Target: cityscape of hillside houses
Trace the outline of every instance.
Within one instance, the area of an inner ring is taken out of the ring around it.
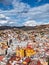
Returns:
[[[29,29],[28,29],[29,27],[23,27],[22,26],[20,30],[19,27],[15,28],[11,27],[13,28],[2,30],[4,29],[0,30],[0,65],[13,65],[11,64],[15,65],[13,64],[20,65],[48,65],[49,60],[48,62],[49,58],[48,60],[49,56],[49,25],[43,25],[39,26],[35,26],[34,29],[34,31],[32,26],[31,28],[30,26],[31,29],[32,27],[32,29],[29,30]],[[27,28],[28,30],[27,30],[24,29]]]
[[[49,65],[49,0],[0,0],[0,65]]]

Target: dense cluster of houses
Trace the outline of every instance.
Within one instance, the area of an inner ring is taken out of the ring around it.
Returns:
[[[0,34],[0,65],[48,65],[48,62],[49,58],[48,60],[49,56],[49,34],[44,32],[43,31],[43,30],[40,32],[33,30],[35,31],[30,30],[32,31],[26,31],[28,32],[23,31],[19,31],[7,30],[3,30],[5,31],[1,31]]]

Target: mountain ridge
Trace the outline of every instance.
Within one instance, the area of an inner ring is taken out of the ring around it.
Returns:
[[[49,28],[49,24],[45,24],[45,25],[33,26],[19,26],[21,27],[13,26],[0,26],[0,30],[12,29],[15,29],[13,28],[17,29],[28,30],[40,29],[42,29],[43,27],[43,29],[47,27]]]

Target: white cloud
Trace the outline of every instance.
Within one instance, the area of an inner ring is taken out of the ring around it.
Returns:
[[[0,14],[0,24],[4,24],[8,22],[6,19],[6,16],[2,14]],[[4,20],[3,21],[3,19],[4,19]]]
[[[37,21],[31,20],[24,23],[25,26],[33,26],[40,25],[40,23],[35,22]]]
[[[9,24],[13,24],[15,22],[9,22]]]
[[[8,20],[11,18],[7,17],[5,18]]]
[[[49,24],[49,22],[45,23],[47,22],[41,23],[43,22],[38,22],[34,20],[28,20],[30,21],[26,21],[26,22],[22,24],[25,26],[35,26],[42,25]]]
[[[5,11],[1,10],[0,9],[0,13],[4,14],[6,17],[5,18],[9,21],[6,23],[13,24],[17,24],[15,23],[20,22],[22,12],[24,12],[28,10],[30,6],[21,2],[22,3],[18,2],[20,1],[14,0],[13,5],[14,9]],[[15,18],[14,19],[14,17],[15,17]]]
[[[1,14],[0,13],[0,18],[5,18],[5,15]]]
[[[0,24],[4,24],[8,22],[9,21],[4,20],[0,20],[1,21]]]
[[[29,17],[35,19],[45,19],[46,17],[46,20],[48,16],[49,18],[49,4],[46,4],[38,7],[30,8],[27,14],[28,16]]]
[[[16,0],[13,2],[13,6],[16,13],[19,12],[20,12],[20,13],[25,11],[26,10],[30,7],[28,4],[21,2],[17,2]]]
[[[11,10],[6,10],[6,11],[0,10],[0,13],[4,14],[2,16],[4,16],[6,18],[6,20],[8,20],[7,24],[9,23],[9,24],[16,24],[22,21],[22,23],[24,23],[25,24],[26,22],[30,21],[32,24],[29,24],[34,26],[34,25],[37,25],[38,22],[39,24],[44,24],[44,22],[48,22],[49,19],[49,4],[45,4],[46,5],[38,6],[38,7],[35,7],[33,8],[33,7],[30,7],[30,5],[27,4],[22,2],[20,2],[16,0],[13,0],[13,3],[12,3],[14,8],[15,8]],[[38,0],[38,1],[41,1],[41,0]],[[32,20],[30,21],[30,20]],[[23,21],[25,21],[23,22]],[[31,22],[31,21],[33,21]],[[34,22],[32,23],[32,22]],[[0,15],[1,16],[1,15]],[[27,24],[28,24],[28,23]],[[34,24],[33,23],[34,23]]]

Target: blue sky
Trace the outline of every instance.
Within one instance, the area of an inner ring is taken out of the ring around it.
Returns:
[[[0,26],[6,25],[11,26],[21,26],[25,25],[26,26],[34,26],[44,24],[49,24],[49,0],[0,0]]]

